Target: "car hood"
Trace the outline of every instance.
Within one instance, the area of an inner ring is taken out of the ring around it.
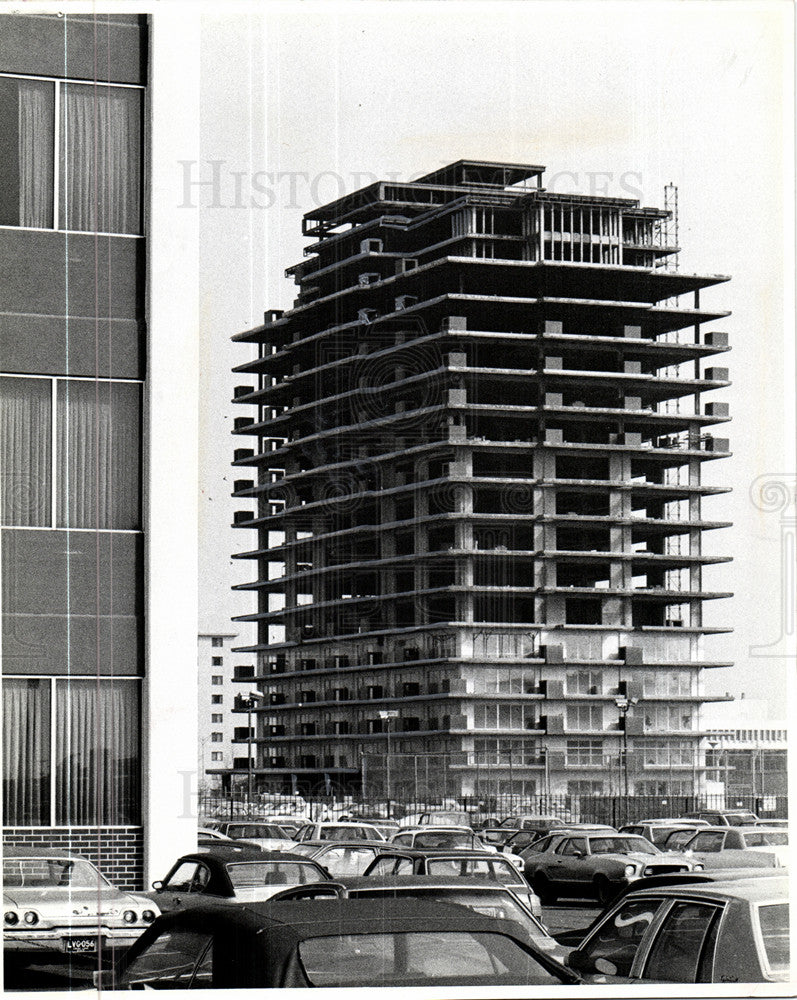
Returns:
[[[592,858],[601,858],[610,859],[622,863],[627,863],[631,861],[641,864],[645,866],[659,864],[689,864],[684,855],[670,852],[653,855],[642,852],[618,852],[616,853],[611,853],[591,855]]]
[[[3,891],[4,906],[35,909],[39,912],[71,912],[77,915],[95,915],[99,912],[113,915],[133,906],[149,906],[149,901],[145,896],[128,894],[115,889],[100,890],[92,889],[67,890],[48,888],[22,888]]]

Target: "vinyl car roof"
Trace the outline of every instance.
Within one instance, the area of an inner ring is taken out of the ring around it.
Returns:
[[[639,894],[651,895],[681,896],[686,893],[707,898],[737,898],[746,900],[752,903],[766,903],[787,901],[789,891],[789,877],[781,875],[773,875],[735,879],[708,883],[703,882],[669,886],[654,887],[639,889]]]
[[[469,889],[484,891],[494,891],[500,889],[510,889],[504,884],[484,876],[474,877],[441,876],[429,875],[367,876],[335,876],[332,881],[345,885],[347,889],[376,889],[449,888],[461,891]]]
[[[306,856],[289,852],[263,851],[255,847],[250,848],[246,847],[240,848],[228,847],[225,842],[224,846],[216,847],[201,848],[194,852],[187,853],[179,856],[178,861],[213,862],[223,864],[238,862],[247,862],[258,861],[263,862],[298,861],[305,862],[309,860]]]

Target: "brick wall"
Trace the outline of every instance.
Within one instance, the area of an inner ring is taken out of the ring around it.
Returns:
[[[22,827],[3,830],[3,846],[65,848],[92,861],[113,884],[123,889],[138,890],[143,889],[143,832],[141,827],[124,827],[73,829],[63,828]]]

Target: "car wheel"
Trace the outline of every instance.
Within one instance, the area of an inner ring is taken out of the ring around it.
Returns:
[[[547,877],[541,873],[533,877],[532,882],[532,886],[542,905],[549,905],[555,903],[557,899],[557,895],[553,889]]]
[[[617,890],[604,875],[599,875],[595,877],[593,884],[595,895],[598,902],[605,906],[611,902],[616,894]]]

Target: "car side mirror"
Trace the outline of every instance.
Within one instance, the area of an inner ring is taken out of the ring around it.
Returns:
[[[154,890],[159,892],[163,890],[163,883],[160,879],[152,882],[152,887]]]
[[[585,857],[585,852],[576,850],[578,851],[573,851],[573,857],[580,859],[584,857]]]

